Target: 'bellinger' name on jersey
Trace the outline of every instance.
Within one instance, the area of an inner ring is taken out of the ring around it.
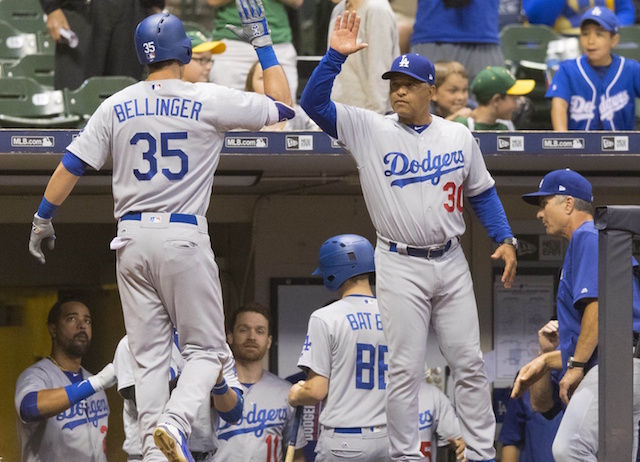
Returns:
[[[426,246],[444,243],[449,239],[464,234],[463,203],[464,196],[476,196],[493,186],[495,182],[487,170],[479,147],[470,131],[462,124],[448,121],[432,114],[432,123],[420,133],[400,122],[395,114],[382,118],[372,112],[336,103],[338,141],[349,149],[357,163],[364,197],[374,226],[380,234],[390,240],[417,246]]]

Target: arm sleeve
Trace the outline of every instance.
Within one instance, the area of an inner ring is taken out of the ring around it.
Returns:
[[[238,388],[232,387],[232,390],[236,393],[237,397],[237,401],[235,406],[231,410],[226,412],[218,411],[219,417],[231,424],[234,424],[239,421],[242,416],[243,410],[244,401],[243,394],[242,390]]]
[[[545,95],[546,98],[550,98],[557,97],[561,98],[570,103],[571,99],[571,88],[569,82],[568,75],[565,62],[561,64],[558,70],[554,75],[551,83]]]
[[[336,51],[330,48],[320,62],[309,79],[301,96],[300,104],[309,117],[317,123],[320,128],[332,137],[337,138],[336,113],[336,106],[330,98],[331,92],[336,75],[340,72],[342,64],[345,62],[347,57]]]
[[[316,316],[312,315],[309,321],[309,325],[307,334],[301,355],[297,365],[300,367],[309,368],[319,375],[329,378],[331,370],[331,349],[329,328],[325,322]]]
[[[64,167],[72,174],[76,176],[82,176],[86,170],[88,164],[69,151],[67,151],[61,160]]]
[[[57,9],[61,8],[61,4],[59,0],[40,0],[40,3],[43,10],[45,14],[48,14]]]
[[[505,239],[514,236],[509,225],[504,208],[497,194],[495,186],[492,187],[476,196],[468,197],[469,202],[474,212],[478,217],[483,225],[487,230],[491,239],[495,242],[500,243]]]
[[[37,407],[37,398],[38,392],[34,391],[27,394],[22,400],[20,406],[20,417],[24,422],[29,423],[37,421],[42,419]]]

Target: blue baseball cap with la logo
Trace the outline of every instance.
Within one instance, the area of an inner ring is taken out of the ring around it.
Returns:
[[[618,22],[616,14],[609,9],[603,6],[595,6],[587,11],[581,18],[581,27],[585,21],[593,21],[600,25],[607,31],[617,34],[618,32]]]
[[[432,62],[423,56],[413,53],[409,53],[400,56],[394,60],[390,70],[386,72],[382,75],[382,79],[391,79],[394,74],[404,74],[426,83],[433,85],[435,81],[435,68]]]

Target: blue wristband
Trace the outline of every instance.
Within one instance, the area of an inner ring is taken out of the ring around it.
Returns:
[[[58,207],[50,202],[43,196],[41,203],[38,209],[37,213],[40,218],[49,219],[53,216]]]
[[[276,66],[280,64],[271,45],[264,47],[256,48],[256,52],[261,65],[263,71],[271,67]]]
[[[222,395],[226,394],[229,388],[227,384],[225,379],[223,377],[223,381],[219,384],[215,384],[213,388],[212,393],[215,395]]]
[[[95,394],[95,391],[89,380],[84,380],[78,383],[69,385],[64,388],[66,392],[70,403],[74,405],[86,398]]]

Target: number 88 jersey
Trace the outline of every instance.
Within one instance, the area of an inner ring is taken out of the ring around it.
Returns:
[[[350,295],[314,312],[310,317],[307,334],[301,355],[298,363],[299,367],[312,370],[316,373],[329,379],[328,395],[319,419],[320,424],[327,427],[362,427],[386,425],[385,404],[385,392],[388,374],[388,353],[377,303],[375,297],[360,295]]]
[[[174,79],[168,80],[139,82],[122,90],[104,101],[91,118],[85,128],[67,149],[96,170],[101,170],[110,155],[113,159],[113,180],[114,214],[117,219],[130,212],[163,212],[205,215],[209,204],[214,174],[223,145],[226,129],[239,128],[257,131],[267,123],[270,101],[263,95],[243,92],[208,83],[193,84]]]

